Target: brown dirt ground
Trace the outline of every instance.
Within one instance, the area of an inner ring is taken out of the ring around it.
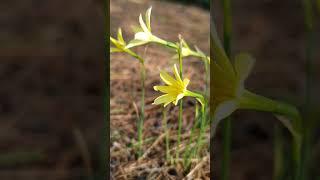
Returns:
[[[104,14],[102,1],[92,0],[16,1],[2,1],[0,22],[1,20],[0,107],[0,179],[46,179],[50,180],[65,179],[82,179],[90,173],[90,165],[94,170],[98,157],[99,132],[103,118],[102,101],[103,60],[104,48],[102,39],[104,35],[103,30]],[[234,52],[245,51],[252,53],[257,60],[253,75],[248,79],[247,87],[257,93],[280,99],[287,99],[301,103],[304,83],[304,39],[302,11],[299,1],[288,0],[266,0],[262,1],[240,0],[233,3],[234,31]],[[159,1],[127,0],[111,0],[111,13],[115,15],[111,23],[112,36],[118,26],[127,27],[126,22],[136,24],[138,13],[145,11],[148,6],[142,2],[153,3],[154,11],[153,27],[160,36],[174,41],[180,32],[191,44],[195,44],[208,53],[208,37],[207,37],[209,17],[208,13],[198,8]],[[270,180],[272,175],[272,129],[275,119],[270,115],[263,113],[241,111],[234,114],[233,127],[232,166],[231,180]],[[116,89],[111,89],[124,106],[119,108],[119,101],[114,99],[110,102],[113,109],[116,107],[120,110],[112,110],[113,119],[118,112],[118,119],[110,124],[113,129],[120,128],[129,130],[127,143],[134,137],[134,115],[131,102],[139,103],[138,95],[125,93],[132,92],[139,92],[139,75],[130,76],[134,73],[138,74],[138,63],[126,56],[114,55],[112,59],[118,59],[122,64],[115,62],[110,65],[119,69],[112,77],[113,86],[124,90],[115,94]],[[156,134],[161,110],[151,108],[150,103],[156,95],[151,86],[159,83],[157,68],[168,68],[167,61],[172,56],[165,50],[158,51],[151,45],[148,49],[147,61],[149,78],[147,82],[149,88],[147,92],[148,100],[147,110],[149,114],[146,126],[153,129]],[[201,64],[195,59],[190,59],[186,74],[194,80],[190,87],[196,89],[201,82],[197,72],[201,71]],[[219,179],[220,153],[221,135],[218,134],[216,143],[217,151],[213,160],[216,167],[215,179]],[[222,16],[219,1],[215,0],[217,24],[221,24]],[[81,151],[79,139],[85,139],[89,150],[89,155]],[[320,61],[315,61],[314,70],[316,74],[315,82],[318,82]],[[184,119],[192,119],[193,112],[191,108]],[[125,38],[132,37],[130,29],[126,29]],[[84,163],[84,157],[91,157],[92,163]],[[8,161],[2,159],[3,155],[15,158]],[[315,84],[314,92],[319,91],[319,83]],[[319,96],[313,96],[314,101],[319,103]],[[320,59],[319,50],[315,55],[316,60]],[[319,152],[320,145],[317,137],[318,148],[314,151]],[[176,117],[170,117],[172,123]],[[172,116],[178,111],[173,110]],[[320,41],[318,34],[316,42]],[[317,34],[320,32],[317,25]]]
[[[181,168],[177,167],[175,168],[165,163],[165,159],[164,148],[162,139],[157,147],[151,150],[151,155],[147,156],[142,162],[138,163],[133,158],[133,151],[128,150],[127,154],[119,155],[136,136],[136,113],[133,103],[140,107],[140,82],[139,65],[138,61],[126,55],[116,53],[111,55],[111,70],[111,135],[113,142],[111,149],[112,161],[111,159],[112,174],[115,179],[125,179],[123,175],[128,174],[125,178],[143,178],[154,179],[158,178],[165,179],[183,179]],[[147,8],[151,5],[153,6],[152,19],[152,25],[153,33],[164,39],[176,42],[178,38],[178,33],[182,35],[190,45],[196,45],[205,52],[209,52],[209,40],[208,36],[209,30],[209,12],[195,7],[157,1],[111,1],[110,13],[111,15],[111,35],[115,38],[117,28],[121,26],[125,40],[132,39],[133,35],[131,26],[138,25],[138,19],[139,13],[144,13]],[[152,89],[154,85],[160,84],[159,69],[164,69],[171,72],[172,63],[177,63],[171,58],[174,54],[170,50],[154,45],[149,45],[147,49],[141,48],[137,48],[138,54],[145,54],[146,62],[146,115],[144,136],[145,138],[162,136],[163,131],[161,126],[162,120],[161,106],[156,106],[151,104],[159,94]],[[189,88],[196,90],[202,90],[204,86],[203,74],[204,70],[201,60],[193,58],[186,58],[184,66],[184,76],[192,79]],[[194,102],[190,99],[186,99],[184,107],[183,128],[187,133],[191,126],[194,115]],[[168,113],[169,126],[174,130],[177,125],[177,108],[171,107]],[[209,161],[204,161],[205,165],[199,170],[203,173],[198,175],[209,179]],[[153,142],[144,148],[149,149]]]
[[[304,69],[305,65],[304,56],[304,33],[302,13],[296,13],[302,11],[301,6],[298,2],[284,1],[259,1],[241,0],[233,3],[233,16],[234,20],[233,27],[233,37],[234,41],[233,48],[234,53],[243,51],[251,53],[257,60],[254,70],[247,82],[247,87],[254,92],[300,105],[303,101],[304,85]],[[140,12],[144,12],[151,5],[153,6],[152,27],[159,36],[174,41],[179,33],[191,44],[197,44],[206,52],[208,52],[207,34],[208,30],[209,16],[207,11],[194,7],[158,1],[123,1],[111,1],[111,34],[115,35],[117,27],[122,27],[126,40],[133,37],[130,26],[137,25],[137,18]],[[273,124],[278,121],[271,115],[266,113],[257,112],[239,111],[233,117],[233,128],[231,176],[231,180],[268,180],[272,178]],[[135,137],[135,113],[132,103],[139,105],[139,66],[131,57],[115,54],[111,56],[111,80],[112,88],[111,111],[115,111],[111,117],[111,134],[115,132],[128,137],[127,141],[121,139],[114,140],[124,148],[126,143]],[[145,128],[153,130],[145,132],[145,136],[159,135],[161,123],[161,114],[159,108],[154,108],[151,104],[152,100],[156,97],[156,93],[152,90],[152,86],[159,83],[158,69],[171,67],[170,54],[151,45],[148,49],[147,54],[147,117]],[[190,59],[185,61],[186,73],[191,78],[191,82],[201,83],[202,81],[197,72],[203,72],[197,60]],[[219,179],[219,173],[221,158],[221,135],[219,132],[215,143],[216,155],[213,159],[216,170],[214,179]],[[221,7],[218,1],[214,1],[215,9],[215,16],[220,33],[222,28],[220,25],[222,21]],[[185,114],[184,123],[187,130],[193,112],[192,109]],[[112,172],[120,172],[116,167],[131,165],[132,159],[126,159],[124,164],[116,164]],[[319,77],[319,61],[315,61],[314,71],[315,77]],[[170,122],[175,123],[176,109],[171,112]],[[316,82],[313,88],[315,93],[320,86]],[[199,87],[198,84],[191,84],[191,89]],[[320,54],[316,50],[315,59],[319,59]],[[313,102],[319,102],[319,97],[314,97]],[[137,51],[143,53],[144,48]],[[148,132],[155,132],[155,134],[148,134]],[[319,36],[315,37],[319,40]]]

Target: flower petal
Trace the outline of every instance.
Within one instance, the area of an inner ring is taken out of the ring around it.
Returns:
[[[137,34],[136,32],[134,39],[144,41],[149,41],[149,35],[147,33],[143,32],[138,32]]]
[[[165,103],[165,104],[169,102],[169,103],[175,100],[175,97],[171,95],[167,94],[162,95],[160,96],[155,99],[153,104],[156,104],[157,105]]]
[[[240,53],[242,54],[238,54],[235,58],[235,70],[240,81],[242,84],[249,75],[254,65],[255,61],[251,55],[244,53]]]
[[[146,12],[145,19],[146,17],[146,23],[147,27],[151,33],[151,17],[152,5]]]
[[[183,80],[184,88],[186,88],[187,87],[190,81],[190,80],[186,78]]]
[[[219,104],[216,109],[214,113],[214,121],[216,121],[218,122],[232,114],[238,107],[238,102],[237,104],[236,100],[227,100],[229,101],[225,101]]]
[[[170,85],[172,85],[176,83],[176,80],[167,73],[165,71],[161,71],[160,74],[161,79],[167,84]]]
[[[234,100],[227,100],[229,101],[225,101],[219,104],[216,109],[215,109],[213,122],[211,124],[210,133],[211,137],[209,138],[214,138],[216,131],[217,128],[221,120],[222,120],[230,115],[236,110],[238,106],[236,101]]]
[[[111,47],[110,49],[110,53],[121,52],[123,51],[117,48]]]
[[[174,66],[173,70],[175,77],[178,82],[182,83],[182,81],[179,73],[177,67],[175,63],[174,65]]]
[[[138,40],[139,39],[134,39],[132,40],[131,40],[125,48],[129,49],[130,48],[137,46],[143,45],[149,42]]]
[[[124,41],[121,28],[119,28],[118,31],[117,37],[120,42],[125,45],[125,41]]]
[[[142,16],[140,13],[139,17],[139,21],[140,25],[144,32],[148,33],[149,32],[150,33],[147,27],[142,18]]]
[[[234,71],[231,63],[224,50],[219,38],[216,29],[215,24],[212,20],[210,24],[211,29],[210,38],[211,51],[210,51],[213,56],[214,62],[215,60],[217,64],[228,73],[234,73]]]
[[[184,93],[179,93],[181,94],[177,94],[179,95],[177,96],[174,104],[177,105],[179,100],[183,98],[184,97]]]
[[[159,91],[165,93],[175,94],[179,94],[179,90],[177,88],[170,86],[154,86],[154,90],[157,91]]]

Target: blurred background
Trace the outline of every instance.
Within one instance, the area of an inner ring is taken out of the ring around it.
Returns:
[[[278,100],[294,104],[301,109],[305,101],[306,69],[306,58],[307,36],[305,28],[303,2],[298,0],[294,1],[290,0],[263,0],[259,1],[241,0],[235,1],[231,1],[233,23],[232,42],[232,54],[235,55],[240,52],[248,52],[256,59],[256,63],[252,73],[246,81],[246,88],[255,93]],[[280,125],[274,116],[268,113],[248,111],[242,111],[237,111],[232,117],[232,122],[231,171],[230,179],[235,180],[246,180],[250,179],[261,180],[271,180],[273,176],[274,124]],[[319,14],[314,7],[314,44],[313,63],[311,69],[313,78],[311,88],[312,93],[311,98],[312,108],[319,113],[320,102],[319,96],[316,95],[319,90],[319,70],[320,66],[319,39],[320,35],[319,22]],[[312,159],[316,162],[320,161],[319,136],[320,135],[319,126],[320,118],[316,117],[314,127],[316,132],[312,135],[314,139],[312,147]],[[221,0],[213,0],[214,16],[215,21],[221,40],[223,36],[222,29],[223,17]],[[217,137],[216,146],[216,155],[213,159],[213,163],[217,165],[217,172],[215,178],[220,179],[219,173],[221,162],[221,143],[222,135],[220,131]],[[283,129],[285,138],[284,143],[287,148],[284,154],[285,159],[289,158],[291,137],[287,130]],[[313,165],[313,174],[309,179],[315,179],[319,177],[319,162]],[[292,175],[294,172],[287,172]]]
[[[105,57],[104,36],[105,26],[104,1],[94,0],[76,0],[67,1],[59,0],[51,1],[45,0],[19,1],[1,1],[0,32],[0,82],[1,86],[0,91],[0,179],[6,180],[23,179],[50,179],[54,180],[61,179],[87,179],[95,176],[99,167],[100,155],[99,148],[102,137],[102,128],[105,124],[103,117],[103,90],[104,80],[103,64]]]
[[[46,1],[10,1],[3,1],[0,10],[1,15],[0,46],[0,85],[0,179],[84,179],[88,176],[93,177],[98,166],[99,158],[100,130],[103,124],[102,93],[103,88],[104,32],[104,2],[96,0]],[[301,2],[289,0],[264,0],[258,1],[239,0],[232,1],[233,17],[233,42],[232,49],[234,54],[243,51],[251,53],[257,60],[253,73],[247,81],[248,89],[265,96],[301,105],[303,101],[305,78],[305,34]],[[140,6],[141,2],[152,2],[154,9],[153,16],[172,18],[152,20],[159,34],[173,40],[179,32],[192,44],[196,44],[207,53],[208,49],[207,35],[209,24],[208,1],[177,0],[172,2],[139,0],[111,0],[111,35],[114,36],[117,27],[126,27],[126,19],[130,19],[137,24],[137,16],[149,6]],[[273,128],[277,120],[270,114],[257,112],[237,111],[233,117],[232,161],[231,165],[232,171],[231,180],[270,180],[272,176],[273,154]],[[319,82],[320,54],[317,50],[314,55],[314,69],[313,102],[319,102]],[[220,1],[214,0],[215,19],[222,38],[222,13]],[[216,157],[212,157],[217,167],[215,179],[219,179],[221,134],[218,134],[216,144]],[[315,135],[314,149],[316,162],[320,160],[319,127]],[[153,53],[159,59],[172,56],[161,53]],[[317,24],[315,42],[319,42],[319,26]],[[195,26],[192,22],[202,19],[201,24]],[[125,32],[125,38],[134,36],[128,32]],[[129,71],[137,70],[136,62]],[[320,167],[319,163],[314,166],[317,171]],[[149,83],[158,84],[150,78]],[[138,76],[133,79],[138,84]],[[176,14],[182,15],[175,17],[171,16]],[[123,57],[119,62],[125,62]],[[315,17],[319,20],[319,13]],[[313,106],[318,109],[319,104]],[[198,39],[197,33],[201,34]]]

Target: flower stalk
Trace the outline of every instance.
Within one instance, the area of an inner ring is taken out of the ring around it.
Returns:
[[[138,135],[139,147],[138,156],[141,157],[143,149],[142,147],[143,141],[143,130],[145,114],[144,115],[145,99],[145,69],[144,60],[143,63],[140,63],[141,77],[141,102],[140,107],[141,105],[139,121],[138,126]]]
[[[183,100],[181,99],[179,103],[179,107],[178,124],[178,132],[177,147],[180,147],[181,135],[182,121],[183,105]],[[182,53],[182,45],[181,36],[179,36],[180,41],[179,46],[179,48],[177,49],[179,64],[179,74],[181,78],[183,78],[182,73],[183,75],[183,70]],[[176,152],[176,159],[180,158],[179,157],[179,148]]]
[[[115,46],[110,48],[110,53],[124,52],[138,60],[140,65],[140,69],[141,87],[142,87],[141,94],[140,114],[138,117],[137,127],[138,131],[138,157],[141,157],[143,148],[142,149],[143,141],[143,134],[144,116],[145,96],[145,75],[146,77],[145,70],[145,62],[143,58],[131,50],[126,47],[127,45],[123,37],[121,28],[119,28],[117,34],[117,39],[110,37],[110,40],[113,44]]]
[[[228,180],[229,178],[230,171],[231,151],[231,125],[232,127],[231,121],[231,117],[227,117],[224,121],[222,125],[223,142],[222,147],[222,157],[223,155],[222,164],[222,180]],[[226,54],[230,59],[231,55],[231,40],[232,26],[231,5],[231,0],[223,0],[223,10],[224,20],[223,24],[224,36],[224,41],[223,41]]]
[[[301,163],[299,167],[298,166],[299,170],[296,174],[296,179],[299,180],[309,179],[309,171],[310,167],[311,159],[310,155],[312,154],[311,149],[314,130],[312,119],[310,115],[311,113],[311,106],[312,88],[313,74],[312,70],[313,62],[312,63],[314,53],[315,41],[314,23],[313,6],[312,1],[308,0],[302,0],[304,11],[304,17],[306,37],[306,53],[305,51],[306,67],[305,95],[304,112],[304,123],[300,125],[303,130],[303,140],[302,158]]]

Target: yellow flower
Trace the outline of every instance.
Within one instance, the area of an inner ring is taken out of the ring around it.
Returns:
[[[114,39],[114,38],[110,36],[110,40],[115,47],[110,47],[110,53],[123,52],[125,52],[139,60],[142,64],[143,63],[143,59],[134,52],[132,51],[128,48],[125,46],[127,45],[123,37],[121,28],[119,28],[118,31],[117,35],[117,39]]]
[[[184,97],[185,96],[189,96],[197,98],[198,102],[199,101],[202,105],[204,101],[203,96],[197,93],[192,92],[188,90],[187,89],[188,83],[189,85],[190,80],[186,78],[182,80],[178,72],[176,65],[175,64],[173,70],[174,74],[175,78],[174,78],[164,71],[160,72],[160,76],[163,81],[168,85],[164,86],[154,86],[154,90],[159,91],[166,94],[160,96],[155,99],[153,104],[157,105],[164,104],[164,107],[171,103],[171,102],[175,105],[177,105],[178,101]]]
[[[114,39],[114,38],[110,36],[110,40],[115,47],[110,47],[110,53],[119,52],[124,52],[126,50],[125,45],[126,47],[126,42],[124,40],[122,35],[122,31],[120,27],[118,30],[117,37],[117,39]]]
[[[213,124],[212,130],[214,131],[219,122],[220,121],[228,116],[238,109],[247,109],[272,112],[277,115],[285,116],[294,120],[299,121],[300,117],[299,113],[296,108],[288,104],[272,100],[262,96],[253,93],[245,89],[244,84],[252,69],[255,61],[249,54],[240,54],[235,56],[234,63],[232,64],[226,54],[221,44],[216,31],[214,23],[212,21],[211,34],[211,51],[214,61],[211,65],[212,77],[212,85],[210,90],[212,110],[213,110]],[[286,123],[288,128],[290,123]]]
[[[210,65],[210,57],[206,56],[196,45],[195,48],[196,51],[192,50],[184,39],[181,39],[182,44],[181,53],[182,57],[184,57],[193,56],[198,57],[205,61],[207,61]],[[177,54],[173,56],[173,59],[178,59],[178,54]]]
[[[134,36],[134,40],[130,41],[126,47],[127,48],[131,48],[137,46],[143,45],[152,42],[154,42],[162,44],[167,45],[167,42],[153,35],[151,31],[151,15],[152,7],[151,7],[146,11],[145,16],[146,23],[144,21],[141,14],[139,16],[139,21],[140,27],[138,31]]]

